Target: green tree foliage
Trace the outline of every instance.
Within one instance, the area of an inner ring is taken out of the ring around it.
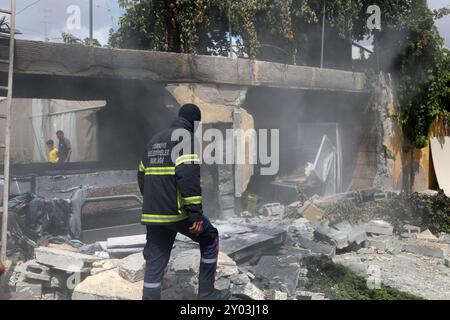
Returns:
[[[324,1],[310,0],[119,0],[120,5],[127,10],[120,19],[118,31],[110,31],[109,45],[114,47],[227,56],[230,50],[229,27],[237,43],[233,50],[239,56],[284,63],[310,64],[307,58],[310,46],[316,42],[324,7]],[[426,145],[431,124],[436,118],[449,119],[450,103],[450,57],[434,24],[434,20],[450,13],[448,8],[431,11],[424,0],[326,0],[326,23],[343,39],[358,41],[371,34],[367,27],[367,8],[371,5],[378,5],[382,13],[382,30],[375,32],[377,56],[368,61],[367,67],[393,73],[397,82],[403,128],[413,145],[420,148]]]

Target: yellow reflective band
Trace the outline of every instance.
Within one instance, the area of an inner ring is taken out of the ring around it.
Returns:
[[[145,175],[175,175],[175,167],[148,167],[146,168],[145,169]]]
[[[145,223],[145,222],[152,223],[150,222],[157,223],[164,223],[177,222],[185,219],[188,217],[187,214],[175,215],[158,215],[146,214],[142,214],[141,221]]]
[[[148,171],[144,173],[146,174],[144,175],[175,175],[175,172],[169,171],[152,171],[154,172],[150,171],[150,172]]]
[[[189,197],[183,198],[184,204],[201,204],[202,202],[202,196],[191,196],[193,197]]]
[[[176,159],[176,166],[177,166],[183,163],[188,162],[200,162],[198,155],[194,154],[186,154],[181,156]]]
[[[139,167],[138,171],[140,172],[144,172],[146,168],[144,166],[142,162],[142,160],[139,165]]]

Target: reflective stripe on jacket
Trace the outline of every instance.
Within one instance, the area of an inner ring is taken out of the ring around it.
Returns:
[[[198,155],[194,153],[194,142],[193,127],[188,121],[183,118],[177,118],[174,122],[171,127],[159,133],[148,143],[138,168],[138,180],[140,189],[144,198],[141,221],[144,224],[156,224],[177,222],[186,219],[193,221],[200,220],[202,213],[202,197],[200,183],[200,159]],[[181,141],[171,141],[172,134],[175,129],[183,129],[188,131],[191,141],[191,152],[184,155],[182,151],[175,159],[171,158],[173,148]]]

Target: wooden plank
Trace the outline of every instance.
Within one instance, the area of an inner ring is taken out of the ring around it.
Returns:
[[[334,90],[356,92],[365,92],[365,74],[339,70],[288,65],[244,59],[234,59],[219,57],[138,50],[111,49],[73,44],[66,44],[18,40],[17,42],[15,71],[19,74],[50,75],[73,77],[85,77],[105,79],[135,79],[145,81],[154,81],[166,83],[211,83],[244,86],[257,86],[304,89]]]

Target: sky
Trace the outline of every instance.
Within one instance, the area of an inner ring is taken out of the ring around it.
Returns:
[[[56,42],[61,42],[61,32],[69,32],[78,37],[83,39],[89,36],[89,0],[17,0],[17,27],[23,34],[18,36],[19,39],[25,39]],[[117,30],[118,19],[124,12],[118,5],[117,0],[94,0],[94,37],[98,39],[102,45],[107,44],[109,31],[112,28]],[[68,8],[73,5],[78,6],[80,10],[80,14],[81,22],[79,28],[69,29],[67,21],[71,15],[67,13]],[[436,22],[440,33],[444,38],[447,47],[450,47],[450,15]],[[450,0],[428,0],[430,8],[438,8],[446,6],[450,8]],[[9,7],[10,0],[0,0],[0,7],[5,8]]]

